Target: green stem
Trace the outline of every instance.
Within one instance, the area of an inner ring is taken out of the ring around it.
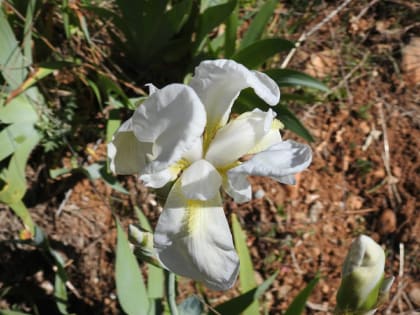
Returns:
[[[175,288],[176,283],[175,278],[175,274],[171,272],[167,271],[165,271],[166,289],[166,294],[169,306],[169,308],[171,315],[179,315],[178,310],[176,302],[176,286]]]

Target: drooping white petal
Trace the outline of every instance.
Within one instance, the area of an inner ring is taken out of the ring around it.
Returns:
[[[222,179],[220,175],[213,165],[207,161],[202,159],[195,162],[187,168],[184,172],[181,177],[182,188],[183,192],[188,199],[197,200],[208,200],[213,198],[217,194],[222,183]]]
[[[279,143],[272,146],[265,151],[258,153],[249,160],[238,166],[228,171],[228,173],[240,173],[259,176],[267,176],[284,183],[290,184],[291,176],[307,168],[311,162],[312,158],[312,153],[310,147],[307,145],[288,140]]]
[[[237,160],[241,157],[246,154],[259,143],[270,130],[274,115],[272,111],[264,112],[256,108],[254,111],[245,113],[230,122],[225,126],[218,130],[208,149],[205,158],[218,168],[229,164]]]
[[[152,151],[152,145],[149,143],[142,143],[136,138],[133,132],[132,119],[130,119],[123,123],[114,135],[111,142],[108,144],[107,153],[110,160],[110,168],[113,173],[124,175],[138,173],[143,169],[146,164],[147,160],[146,156]]]
[[[239,260],[234,248],[232,237],[229,228],[222,206],[222,202],[219,193],[212,200],[204,201],[188,201],[183,194],[179,179],[174,185],[168,197],[166,204],[157,224],[154,236],[154,245],[160,260],[169,270],[177,274],[202,282],[208,287],[215,290],[227,290],[233,286],[237,277],[239,269]]]
[[[156,91],[136,110],[133,116],[133,127],[135,136],[141,141],[153,143],[153,151],[150,157],[152,161],[145,168],[145,173],[152,173],[160,171],[177,161],[181,158],[182,154],[189,150],[198,138],[202,135],[206,122],[206,115],[204,107],[194,90],[185,85],[179,84],[172,84]]]
[[[140,176],[140,180],[144,181],[145,186],[153,188],[160,188],[164,186],[168,183],[175,180],[180,170],[178,169],[169,167],[169,168],[164,169],[164,170],[153,173],[147,174],[141,174]]]
[[[275,105],[279,102],[280,96],[280,92],[276,83],[269,77],[261,72],[251,71],[242,65],[232,60],[218,59],[220,60],[210,60],[201,62],[199,66],[195,68],[195,73],[189,85],[196,91],[206,108],[208,129],[215,131],[216,129],[225,125],[228,119],[233,104],[241,90],[249,87],[253,88],[257,95],[270,105]]]
[[[224,178],[223,185],[224,190],[233,198],[236,203],[242,203],[251,200],[252,195],[252,191],[251,186],[247,179],[247,175],[239,173],[230,173],[228,172],[226,177]]]

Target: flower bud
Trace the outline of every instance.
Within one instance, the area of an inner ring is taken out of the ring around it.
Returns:
[[[393,281],[393,277],[384,279],[385,254],[382,248],[373,240],[369,237],[361,234],[352,244],[343,265],[342,274],[342,281],[337,294],[337,304],[335,314],[340,315],[367,315],[374,314],[378,306],[385,300]]]
[[[153,244],[153,234],[149,232],[145,231],[134,225],[129,224],[128,234],[129,240],[133,248],[133,252],[137,258],[162,268],[162,266],[156,254]]]

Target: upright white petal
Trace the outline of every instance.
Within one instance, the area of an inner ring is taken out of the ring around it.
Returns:
[[[196,91],[206,108],[207,116],[208,130],[214,130],[225,125],[228,119],[233,104],[241,90],[249,87],[253,88],[257,95],[270,105],[275,105],[279,102],[280,96],[280,92],[276,83],[269,77],[261,72],[251,71],[242,65],[232,60],[218,59],[220,60],[210,60],[201,62],[199,66],[195,68],[195,73],[189,85]]]
[[[255,111],[245,113],[236,118],[220,129],[219,129],[211,143],[206,154],[205,158],[217,167],[222,167],[236,161],[241,157],[250,151],[269,133],[274,116],[273,111],[264,112],[258,109],[254,110]]]
[[[234,248],[232,237],[229,228],[222,206],[222,202],[219,193],[210,201],[189,201],[184,197],[180,181],[176,181],[169,195],[166,204],[157,224],[154,236],[154,245],[160,260],[169,270],[177,274],[202,282],[208,287],[215,290],[226,290],[234,286],[239,270],[239,260]]]
[[[202,159],[195,162],[187,168],[184,172],[181,177],[182,188],[183,192],[188,199],[197,200],[208,200],[214,198],[215,195],[219,193],[219,190],[222,183],[222,179],[220,175],[213,165],[207,161]]]
[[[133,133],[132,120],[130,119],[123,123],[114,135],[111,142],[108,144],[107,153],[110,160],[110,168],[113,173],[124,175],[138,173],[143,169],[146,164],[147,160],[146,156],[152,151],[152,145],[149,143],[143,143],[138,140]]]
[[[290,185],[291,176],[305,169],[310,165],[312,158],[312,153],[310,147],[307,145],[288,140],[274,145],[264,151],[259,153],[252,157],[251,159],[236,167],[231,169],[228,173],[239,173],[260,176],[267,176]]]
[[[135,136],[142,142],[148,142],[153,143],[153,151],[151,157],[151,162],[146,166],[145,173],[152,173],[160,171],[166,168],[180,159],[184,153],[190,149],[203,132],[206,124],[206,115],[204,107],[196,93],[188,86],[180,84],[172,84],[156,91],[136,110],[133,116],[133,127]]]

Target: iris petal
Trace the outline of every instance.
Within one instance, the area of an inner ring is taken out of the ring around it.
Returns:
[[[284,141],[270,147],[265,151],[258,153],[249,160],[238,166],[229,170],[228,174],[239,173],[260,176],[267,176],[284,183],[290,184],[291,176],[307,168],[311,162],[312,158],[312,153],[309,146],[292,141]]]
[[[111,171],[117,174],[126,175],[138,173],[143,169],[147,161],[147,156],[152,150],[152,145],[149,143],[139,142],[133,132],[132,120],[130,119],[121,125],[117,132],[114,135],[112,140],[108,145],[107,153],[110,160],[110,167]]]
[[[217,167],[223,167],[236,161],[241,157],[253,149],[269,132],[274,116],[273,112],[270,109],[267,113],[257,109],[251,112],[246,112],[230,122],[225,126],[219,129],[209,147],[205,158]]]
[[[232,106],[239,94],[241,90],[249,87],[253,88],[257,95],[270,105],[275,105],[279,102],[280,96],[280,92],[276,83],[269,77],[261,72],[251,71],[242,65],[230,60],[219,59],[215,60],[204,61],[195,69],[195,73],[189,85],[196,91],[206,108],[207,114],[207,130],[214,132],[219,128],[225,125],[229,117]]]
[[[179,84],[171,84],[161,89],[156,91],[141,105],[137,109],[132,117],[134,134],[140,142],[148,142],[153,143],[153,150],[150,157],[151,162],[146,165],[145,172],[150,173],[161,171],[179,160],[185,152],[189,150],[203,133],[206,122],[206,115],[204,107],[199,98],[191,88],[185,85]]]
[[[214,166],[205,160],[198,160],[188,167],[184,172],[181,177],[182,187],[183,192],[188,199],[199,200],[208,200],[214,197],[219,191],[222,181],[222,179],[218,172],[214,167]]]
[[[204,201],[188,201],[182,193],[181,181],[177,181],[172,188],[163,211],[159,218],[154,237],[154,245],[160,260],[170,271],[203,283],[208,287],[215,290],[226,290],[232,287],[236,280],[239,269],[239,260],[234,248],[232,237],[229,228],[222,206],[222,202],[219,193],[212,200]]]

